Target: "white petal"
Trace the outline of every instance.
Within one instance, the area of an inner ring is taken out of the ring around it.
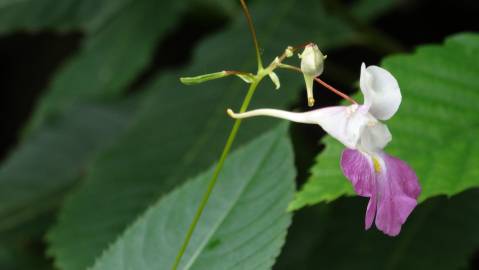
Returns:
[[[322,118],[318,123],[326,132],[350,149],[356,149],[364,129],[369,123],[377,122],[365,109],[356,105],[352,105],[347,107],[344,106],[330,107],[323,109]]]
[[[383,149],[391,140],[392,136],[387,126],[379,122],[366,126],[363,130],[361,136],[359,149],[363,151],[371,154]]]
[[[363,62],[361,67],[360,86],[362,93],[363,91],[364,99],[364,104],[369,108],[369,112],[375,117],[381,120],[386,120],[392,117],[398,109],[402,99],[400,89],[397,81],[389,71],[377,66],[370,66],[366,68]]]
[[[268,116],[287,120],[300,123],[313,124],[317,123],[314,120],[315,116],[314,115],[317,110],[302,113],[290,112],[281,110],[273,109],[260,109],[252,110],[247,112],[239,113],[234,113],[231,109],[227,109],[227,112],[232,118],[239,119],[254,117],[259,116]]]
[[[237,114],[228,108],[228,114],[234,118],[245,118],[259,116],[269,116],[284,119],[295,122],[310,124],[319,124],[326,132],[349,148],[356,149],[359,143],[359,140],[366,126],[377,123],[377,120],[368,113],[365,107],[360,107],[357,105],[353,105],[349,106],[334,106],[301,113],[290,112],[273,109],[259,109]]]

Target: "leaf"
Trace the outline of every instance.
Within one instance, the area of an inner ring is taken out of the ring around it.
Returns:
[[[287,129],[282,125],[239,149],[227,159],[216,186],[199,222],[195,232],[178,269],[270,269],[282,246],[291,217],[286,212],[286,207],[293,194],[295,173],[292,147],[286,135]],[[214,171],[213,167],[174,190],[152,206],[100,257],[91,269],[170,269],[205,189]]]
[[[88,36],[82,51],[67,64],[54,81],[48,94],[44,96],[37,109],[31,128],[35,128],[19,147],[8,159],[5,165],[0,170],[0,218],[0,231],[27,220],[59,203],[63,194],[74,182],[82,177],[86,166],[101,148],[113,141],[114,137],[124,128],[128,118],[108,108],[86,108],[71,112],[71,105],[83,100],[112,98],[118,96],[146,64],[155,48],[157,39],[166,33],[168,28],[175,24],[176,15],[185,8],[183,4],[172,4],[163,9],[169,16],[156,17],[158,1],[145,0],[133,3],[113,14],[111,19],[97,32]],[[48,8],[46,1],[12,1],[7,7],[25,9]],[[113,12],[114,1],[105,1],[95,7],[105,12]],[[73,2],[59,4],[55,0],[55,12],[68,11],[67,6],[73,7]],[[75,6],[81,8],[93,7],[85,1],[76,1]],[[3,7],[0,3],[0,12],[7,12]],[[108,2],[112,2],[110,6],[102,8]],[[61,123],[56,122],[58,117],[62,118]],[[44,121],[48,114],[50,121]],[[60,114],[66,110],[67,116]]]
[[[53,0],[45,0],[41,1],[31,0],[4,0],[0,2],[0,34],[21,30],[35,31],[47,28],[51,28],[65,31],[75,29],[82,29],[88,32],[94,32],[98,30],[110,20],[118,14],[129,8],[133,1],[131,0],[107,0],[103,1],[87,0],[78,1],[76,0],[64,0],[60,2]]]
[[[330,202],[344,195],[355,195],[349,183],[343,175],[339,167],[339,158],[344,146],[328,136],[324,139],[325,149],[317,155],[315,163],[311,168],[311,175],[307,182],[303,186],[295,195],[295,197],[288,207],[289,211],[297,210],[307,205],[311,205],[322,202]]]
[[[5,230],[33,217],[49,208],[53,205],[57,205],[61,198],[62,193],[84,174],[90,161],[104,147],[113,141],[115,137],[124,130],[129,119],[125,113],[118,108],[111,106],[84,105],[70,109],[65,115],[57,119],[52,123],[44,127],[37,133],[26,140],[10,157],[0,168],[0,230]]]
[[[77,102],[86,101],[111,99],[119,96],[144,68],[152,56],[158,40],[165,36],[169,29],[173,27],[186,7],[186,1],[173,1],[167,5],[155,0],[142,0],[132,2],[120,10],[103,25],[100,30],[88,36],[85,41],[80,52],[67,62],[54,79],[47,93],[42,98],[35,111],[28,127],[30,132],[41,126],[47,118],[62,112],[66,108]],[[85,8],[95,9],[96,5],[86,4]],[[83,1],[74,1],[75,5]],[[59,1],[53,1],[56,6]]]
[[[479,168],[475,165],[479,163],[479,145],[475,139],[479,134],[479,124],[477,116],[479,109],[475,101],[479,98],[479,70],[478,66],[479,38],[478,34],[460,34],[447,39],[443,46],[431,45],[419,47],[413,55],[399,55],[386,58],[382,65],[397,78],[402,91],[403,100],[399,111],[387,124],[393,135],[393,140],[387,148],[387,152],[404,160],[411,165],[418,175],[422,190],[420,201],[439,195],[453,195],[472,187],[479,186]],[[351,186],[342,174],[339,167],[339,159],[342,147],[335,140],[327,139],[325,152],[320,154],[311,170],[312,175],[291,204],[289,209],[298,209],[304,206],[332,200],[340,196],[353,194]]]
[[[291,265],[298,270],[327,269],[391,269],[436,269],[440,270],[459,269],[468,269],[468,262],[479,244],[479,235],[477,229],[479,225],[479,190],[473,189],[455,196],[449,199],[444,196],[434,198],[418,206],[409,219],[398,237],[389,237],[376,230],[364,232],[364,216],[367,202],[366,198],[342,198],[333,203],[327,205],[321,204],[317,206],[300,210],[295,217],[283,253],[278,259],[276,270],[291,269]],[[290,254],[295,254],[293,259]]]
[[[60,213],[58,224],[49,233],[49,253],[55,257],[59,269],[83,269],[91,265],[96,257],[111,243],[150,205],[177,185],[205,169],[218,158],[232,123],[225,113],[226,109],[238,106],[244,95],[244,84],[238,80],[227,78],[189,87],[181,85],[178,79],[183,76],[202,74],[228,68],[236,70],[251,70],[256,67],[252,44],[243,15],[238,13],[236,19],[222,32],[209,38],[200,44],[189,67],[180,72],[163,75],[154,81],[146,90],[152,94],[126,135],[96,160],[80,189],[71,196]],[[290,0],[275,2],[275,17],[271,19],[272,0],[264,0],[250,6],[265,60],[271,60],[291,44],[300,44],[313,38],[325,48],[349,43],[354,34],[347,25],[329,15],[318,1],[298,1]],[[256,92],[252,107],[284,107],[298,96],[296,90],[303,86],[303,79],[295,73],[278,73],[282,80],[282,90],[274,92],[269,84],[263,83]],[[245,122],[234,145],[239,146],[271,127],[277,121],[268,118]],[[280,42],[279,37],[289,42]],[[306,29],[305,25],[316,26]]]
[[[51,30],[64,31],[81,30],[89,34],[94,33],[100,30],[113,19],[133,7],[135,2],[141,2],[143,1],[125,0],[105,0],[101,1],[93,0],[62,0],[61,2],[54,0],[0,0],[0,34],[4,34],[16,31],[30,31]],[[220,7],[222,11],[229,14],[235,10],[237,5],[234,1],[208,0],[182,0],[173,2],[161,3],[160,9],[153,12],[164,11],[161,17],[168,17],[169,14],[167,10],[171,5],[180,4],[193,3],[202,8],[206,5],[215,5]]]
[[[51,225],[52,215],[50,211],[49,213],[43,214],[28,222],[4,232],[0,232],[0,269],[19,270],[26,270],[30,269],[41,270],[53,269],[52,261],[45,257],[43,249],[38,247],[43,246],[44,235],[47,229]]]

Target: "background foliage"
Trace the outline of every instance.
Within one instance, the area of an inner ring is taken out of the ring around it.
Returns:
[[[255,66],[247,25],[236,1],[188,0],[167,2],[151,0],[58,1],[0,0],[0,39],[2,102],[2,163],[0,169],[0,269],[169,269],[214,163],[217,159],[232,123],[225,113],[226,107],[237,108],[245,92],[242,81],[230,78],[189,87],[180,84],[177,78],[225,69],[253,70]],[[324,135],[319,127],[295,125],[288,128],[271,119],[257,119],[245,122],[211,201],[181,265],[185,269],[378,269],[473,269],[477,267],[479,199],[477,190],[479,175],[477,143],[479,80],[479,36],[473,33],[479,26],[474,19],[479,6],[472,1],[427,1],[251,0],[250,5],[265,61],[270,61],[288,46],[314,40],[328,56],[323,79],[351,93],[355,89],[360,63],[381,64],[398,77],[405,99],[398,115],[388,122],[394,139],[387,151],[406,160],[417,170],[423,188],[422,203],[413,214],[399,237],[389,238],[376,231],[363,232],[364,198],[340,198],[353,193],[339,170],[338,159],[342,146]],[[266,79],[256,93],[252,106],[306,110],[302,77],[279,71],[282,87],[277,92]],[[337,103],[339,99],[318,87],[319,107]],[[284,211],[293,197],[295,179],[299,190],[289,207],[294,210],[310,205],[292,214]]]

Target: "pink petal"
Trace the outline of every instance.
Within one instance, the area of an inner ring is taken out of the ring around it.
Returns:
[[[394,236],[400,233],[401,227],[417,204],[417,198],[420,193],[420,187],[415,173],[406,163],[401,160],[380,152],[378,157],[382,159],[384,168],[381,168],[381,172],[375,172],[371,159],[367,156],[358,151],[349,149],[344,149],[341,159],[341,167],[345,175],[352,183],[355,191],[358,195],[370,198],[367,208],[365,220],[365,225],[366,229],[370,228],[376,214],[376,226],[387,235]]]
[[[417,204],[417,199],[420,193],[420,186],[416,175],[412,169],[403,161],[397,158],[384,154],[382,155],[386,168],[386,174],[381,174],[378,178],[378,206],[376,218],[376,226],[386,234],[393,236],[398,235],[405,221]]]
[[[371,163],[366,156],[362,154],[359,151],[346,148],[343,152],[341,158],[341,167],[344,174],[352,183],[355,191],[358,195],[365,197],[370,197],[370,199],[367,208],[365,220],[365,228],[370,229],[376,213],[376,176],[372,167]]]

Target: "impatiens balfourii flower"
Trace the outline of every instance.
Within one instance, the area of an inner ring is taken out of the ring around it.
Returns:
[[[399,234],[402,225],[415,207],[420,193],[420,188],[416,174],[404,161],[389,155],[382,150],[391,141],[392,137],[386,125],[379,121],[391,118],[398,109],[402,99],[397,80],[386,70],[376,66],[365,67],[364,62],[361,67],[360,87],[365,99],[363,105],[354,104],[349,106],[334,106],[301,113],[270,109],[259,109],[235,115],[230,109],[228,113],[235,118],[244,118],[256,116],[270,116],[285,119],[296,122],[320,125],[324,130],[347,147],[342,154],[340,164],[343,172],[352,184],[356,193],[361,196],[370,198],[366,211],[365,222],[365,228],[369,230],[374,220],[378,229],[391,236]]]

